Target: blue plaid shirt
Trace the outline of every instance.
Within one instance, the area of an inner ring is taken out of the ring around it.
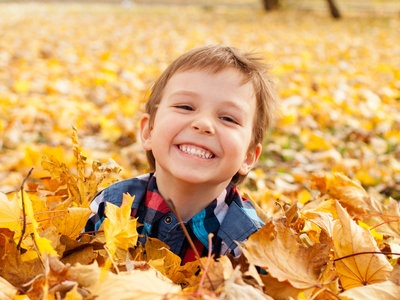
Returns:
[[[196,259],[194,252],[190,247],[178,220],[158,191],[156,177],[152,172],[141,176],[116,183],[105,189],[94,198],[91,204],[91,208],[94,213],[88,220],[85,231],[97,231],[105,217],[104,213],[106,202],[110,202],[116,205],[120,206],[122,202],[122,194],[127,193],[135,197],[132,207],[131,215],[138,218],[138,222],[144,225],[138,228],[138,232],[141,236],[138,241],[144,243],[147,236],[156,238],[167,244],[172,252],[182,257],[182,264]],[[264,225],[250,201],[241,197],[235,187],[229,185],[223,192],[204,209],[184,223],[201,257],[207,255],[209,246],[208,237],[209,233],[213,233],[212,252],[216,257],[229,253],[236,257],[240,255],[240,249],[236,243],[246,240],[248,236],[256,231]]]

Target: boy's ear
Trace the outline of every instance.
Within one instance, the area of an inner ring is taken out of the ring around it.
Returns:
[[[257,145],[248,151],[244,161],[243,162],[241,167],[238,172],[241,175],[247,175],[248,173],[253,167],[257,162],[260,156],[262,151],[262,147],[261,143],[258,143]]]
[[[151,136],[150,119],[150,115],[146,113],[141,117],[140,124],[140,135],[142,144],[144,149],[147,150],[151,150]]]

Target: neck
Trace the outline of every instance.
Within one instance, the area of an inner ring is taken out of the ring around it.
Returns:
[[[228,184],[227,182],[211,185],[209,183],[205,184],[193,184],[177,179],[165,178],[160,174],[156,173],[158,189],[164,199],[168,199],[172,201],[175,207],[177,213],[181,218],[184,221],[191,218],[207,206],[222,193]]]

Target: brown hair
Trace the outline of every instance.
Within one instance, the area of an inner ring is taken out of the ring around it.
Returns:
[[[266,74],[267,66],[263,63],[261,58],[251,53],[243,52],[233,47],[221,46],[206,46],[195,48],[185,53],[172,62],[157,80],[153,86],[147,103],[145,107],[146,111],[150,116],[149,125],[153,125],[158,106],[162,98],[164,89],[171,77],[176,73],[191,70],[206,70],[210,72],[217,73],[227,68],[233,68],[242,73],[244,79],[244,83],[251,82],[255,91],[256,103],[256,110],[253,127],[252,139],[249,148],[255,147],[258,143],[262,143],[265,132],[272,124],[276,103],[276,99],[274,91],[274,85],[271,80]],[[155,170],[155,159],[151,150],[146,152],[147,159],[151,169]],[[230,182],[235,185],[240,183],[244,180],[245,176],[237,173]]]

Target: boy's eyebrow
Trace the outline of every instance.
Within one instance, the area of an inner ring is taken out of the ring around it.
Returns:
[[[173,92],[170,94],[170,98],[172,96],[181,95],[194,96],[199,95],[196,92],[188,90],[178,90]]]
[[[169,96],[169,98],[175,96],[183,95],[184,96],[198,96],[198,93],[194,92],[196,91],[184,90],[179,90],[172,92]],[[221,103],[231,106],[231,107],[235,107],[239,109],[243,109],[243,107],[236,102],[228,99],[221,101]],[[241,101],[240,103],[242,103]]]

